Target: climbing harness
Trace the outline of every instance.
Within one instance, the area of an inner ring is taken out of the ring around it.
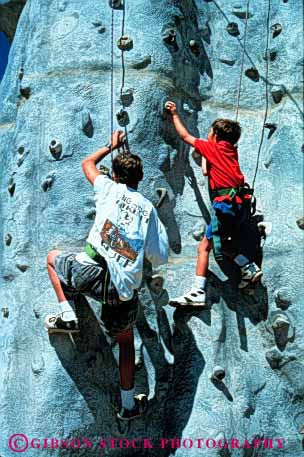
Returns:
[[[228,226],[232,224],[237,229],[242,223],[249,220],[254,215],[256,208],[256,203],[255,198],[253,195],[254,190],[250,188],[248,184],[246,184],[242,187],[236,188],[226,188],[214,190],[210,190],[210,197],[215,213],[211,220],[213,240],[213,247],[215,259],[219,261],[223,260],[222,245],[222,239],[226,237],[227,239],[231,238],[230,230],[227,231]]]

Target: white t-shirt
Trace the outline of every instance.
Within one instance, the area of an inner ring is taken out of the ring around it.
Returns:
[[[128,300],[132,298],[134,290],[141,285],[144,255],[154,265],[160,265],[168,262],[168,238],[164,227],[158,217],[152,203],[135,190],[123,184],[116,183],[104,175],[99,175],[94,182],[94,190],[96,206],[96,215],[94,224],[89,234],[87,241],[106,259],[112,281],[122,300]]]

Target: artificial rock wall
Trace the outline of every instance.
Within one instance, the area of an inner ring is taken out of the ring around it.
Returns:
[[[159,271],[165,279],[165,286],[148,281],[141,291],[142,309],[136,332],[137,358],[137,391],[149,393],[150,405],[147,415],[125,427],[116,420],[119,391],[116,348],[110,349],[99,326],[100,304],[80,299],[77,308],[81,324],[81,335],[75,338],[75,347],[65,335],[49,338],[42,325],[45,314],[59,310],[46,273],[45,260],[49,249],[81,250],[94,217],[93,191],[81,172],[81,160],[108,141],[110,129],[111,11],[107,0],[28,0],[19,19],[7,70],[0,87],[1,232],[0,397],[1,456],[15,455],[7,446],[12,433],[22,433],[31,438],[89,437],[94,443],[93,449],[43,450],[28,449],[27,455],[73,455],[230,456],[297,456],[301,452],[304,421],[304,334],[302,314],[303,263],[301,259],[303,236],[301,123],[302,25],[302,1],[252,0],[246,13],[247,1],[126,0],[125,11],[114,10],[114,115],[124,107],[127,111],[130,148],[144,157],[145,177],[140,190],[156,204],[163,189],[167,191],[158,212],[168,231],[171,252],[169,264]],[[175,99],[185,124],[194,135],[206,136],[211,122],[218,117],[235,117],[242,65],[246,19],[247,31],[238,115],[244,131],[239,146],[241,166],[251,184],[256,170],[255,186],[258,205],[257,222],[262,220],[267,233],[263,249],[263,283],[250,294],[239,293],[235,280],[237,274],[230,263],[223,266],[226,275],[211,259],[207,309],[201,312],[175,311],[167,305],[169,295],[178,295],[192,284],[198,241],[211,214],[206,183],[187,146],[178,140],[163,107],[166,99]],[[249,439],[256,437],[285,437],[284,449],[213,449],[201,448],[159,449],[159,437]],[[153,438],[153,449],[98,449],[98,438],[124,437]],[[7,13],[14,2],[1,1],[2,22],[14,33],[13,17]],[[124,25],[124,33],[133,40],[133,48],[122,52],[115,46]],[[226,371],[223,381],[209,379],[217,365]]]

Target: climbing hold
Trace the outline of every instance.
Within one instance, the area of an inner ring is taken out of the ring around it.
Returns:
[[[35,355],[32,361],[31,366],[33,372],[35,376],[39,376],[45,369],[45,365],[44,358],[39,354],[40,355]]]
[[[9,246],[10,246],[12,240],[12,236],[9,232],[7,235],[6,233],[4,240],[6,245]]]
[[[54,158],[58,159],[59,158],[62,151],[62,145],[59,140],[55,139],[54,139],[50,142],[49,149],[51,153],[54,157]]]
[[[88,138],[92,138],[94,134],[94,128],[92,120],[89,113],[88,112],[84,112],[82,115],[82,129],[84,133]]]
[[[280,87],[282,88],[271,91],[271,93],[274,103],[278,104],[279,103],[280,103],[282,99],[286,92],[285,88],[282,86]]]
[[[26,151],[24,147],[22,146],[18,148],[18,153],[20,156],[17,162],[17,166],[20,167],[23,163],[25,159],[29,152],[30,151]]]
[[[147,55],[143,56],[141,55],[137,55],[133,60],[133,62],[130,62],[130,67],[138,70],[146,68],[147,66],[151,64],[152,60],[151,55]]]
[[[205,233],[205,227],[201,228],[203,229],[194,230],[192,233],[193,238],[197,241],[202,241],[203,238]]]
[[[22,146],[18,148],[18,154],[22,155],[23,153],[24,155],[25,150],[26,149]]]
[[[163,38],[163,40],[167,45],[172,46],[175,52],[179,50],[179,48],[177,44],[177,35],[175,30],[171,28],[165,30],[162,36]]]
[[[289,307],[292,303],[292,297],[289,289],[285,287],[283,287],[274,291],[274,297],[277,307],[283,310],[285,310],[289,308]]]
[[[273,61],[276,59],[277,55],[277,51],[274,49],[269,49],[264,55],[264,57],[263,55],[264,60],[268,60]]]
[[[111,8],[118,10],[116,9],[120,9],[120,10],[124,8],[124,1],[122,0],[109,0],[109,4]]]
[[[221,382],[225,377],[225,369],[220,366],[215,366],[210,377],[211,380],[214,381]]]
[[[129,106],[133,103],[134,99],[133,93],[133,89],[126,89],[122,91],[120,95],[120,102],[124,107],[128,107]]]
[[[296,221],[299,228],[303,230],[304,230],[304,217],[301,218]]]
[[[157,187],[156,192],[158,195],[159,199],[155,206],[157,208],[159,208],[162,204],[164,200],[167,195],[167,189],[165,188],[158,188]]]
[[[29,267],[30,266],[25,263],[17,263],[16,265],[18,269],[22,272],[26,272]]]
[[[156,275],[152,275],[151,280],[150,278],[149,285],[151,290],[154,294],[158,295],[163,292],[164,278],[160,275],[154,274]]]
[[[286,329],[288,330],[290,325],[290,323],[287,317],[281,314],[277,314],[274,318],[272,325],[272,327],[275,332],[279,330]]]
[[[20,91],[21,96],[27,99],[29,99],[31,94],[31,88],[29,87],[24,87],[22,88],[21,86]]]
[[[16,185],[14,181],[14,178],[12,177],[10,177],[8,185],[8,192],[10,193],[11,197],[13,196],[15,191]]]
[[[234,22],[232,22],[228,24],[226,28],[227,32],[232,36],[236,37],[236,36],[240,35],[240,30],[239,32],[238,24]]]
[[[246,9],[245,11],[233,11],[233,14],[240,19],[248,19],[254,16],[253,15],[251,12],[249,12],[247,13]]]
[[[101,34],[105,33],[106,31],[106,27],[104,26],[102,26],[98,29],[98,33]]]
[[[127,36],[123,35],[118,39],[117,44],[118,48],[123,51],[128,51],[132,49],[133,47],[133,40]]]
[[[109,168],[101,164],[99,167],[100,174],[106,175],[106,176],[110,177],[110,172]]]
[[[127,111],[122,109],[116,115],[117,121],[119,125],[123,127],[129,124],[130,120]]]
[[[259,80],[260,79],[258,70],[255,68],[250,68],[245,71],[245,76],[247,76],[247,77],[255,82],[258,82]]]
[[[193,39],[189,41],[189,46],[191,51],[194,55],[199,56],[200,52],[200,48],[198,43]]]
[[[18,77],[20,81],[23,79],[24,73],[24,69],[22,68],[20,68],[18,73]]]
[[[194,109],[191,108],[189,104],[185,103],[183,105],[183,109],[187,114],[192,115],[194,113]]]
[[[45,180],[43,182],[41,186],[44,192],[48,191],[51,188],[55,178],[54,177],[53,175],[48,175],[50,176],[47,176]]]
[[[266,222],[262,221],[257,224],[258,229],[262,238],[265,238],[271,234],[272,228],[272,223],[270,222]]]
[[[274,38],[278,36],[282,32],[282,28],[281,24],[277,23],[271,26],[272,33],[272,37]]]
[[[1,310],[2,314],[3,312],[3,317],[6,318],[10,317],[9,316],[9,308],[7,307],[3,307]]]
[[[278,369],[280,368],[282,364],[283,358],[282,354],[279,352],[277,348],[273,348],[273,349],[267,351],[265,354],[266,359],[272,369]]]
[[[97,209],[93,208],[91,210],[90,209],[86,215],[87,218],[91,220],[94,220],[96,216],[96,210]]]
[[[229,60],[231,59],[222,58],[218,59],[221,60],[219,61],[227,65],[232,66],[234,65],[236,61],[233,59]]]
[[[273,134],[276,130],[277,129],[277,125],[274,123],[266,123],[264,124],[264,128],[265,128],[269,129],[268,138],[269,140]]]

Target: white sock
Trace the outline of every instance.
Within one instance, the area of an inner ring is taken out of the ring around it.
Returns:
[[[239,255],[234,258],[234,262],[240,267],[243,267],[249,263],[250,263],[249,259],[242,255]]]
[[[75,303],[72,301],[67,301],[67,300],[60,303],[61,312],[63,312],[62,320],[65,321],[67,321],[76,320],[77,318],[73,308],[73,307],[70,305]]]
[[[127,390],[121,389],[121,399],[122,407],[123,407],[130,410],[134,408],[135,406],[134,396],[135,392],[135,388],[134,388]]]
[[[206,277],[202,276],[196,276],[195,279],[194,285],[198,288],[204,290],[205,290],[206,281]]]

